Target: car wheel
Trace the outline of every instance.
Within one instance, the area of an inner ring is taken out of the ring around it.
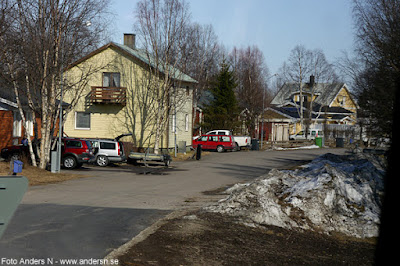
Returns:
[[[217,152],[219,152],[219,153],[224,151],[224,147],[220,145],[220,146],[217,147]]]
[[[240,151],[241,149],[238,143],[236,141],[236,151]]]
[[[21,158],[20,154],[16,153],[15,153],[11,155],[10,154],[9,160],[12,161],[16,160],[20,160],[20,156]]]
[[[104,167],[108,165],[109,161],[107,157],[103,155],[98,155],[100,156],[97,156],[96,160],[96,164],[99,166]]]
[[[76,168],[77,164],[77,160],[73,157],[72,156],[68,156],[63,159],[63,164],[65,168],[71,170],[69,169],[73,169]]]

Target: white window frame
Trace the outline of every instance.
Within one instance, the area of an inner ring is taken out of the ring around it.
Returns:
[[[185,131],[188,132],[189,130],[189,114],[186,114],[185,117]]]
[[[80,112],[76,111],[75,114],[75,129],[78,130],[91,130],[91,113],[88,113],[89,115],[89,128],[85,128],[79,127],[77,125],[77,114],[80,113],[85,113],[87,112]]]
[[[171,129],[172,127],[172,132],[175,132],[176,128],[176,116],[174,113],[172,116],[172,125]]]
[[[26,122],[27,126],[26,130],[29,135],[29,136],[33,136],[34,134],[34,128],[33,117],[33,113],[31,112],[27,112],[26,115]]]
[[[21,137],[22,135],[22,119],[19,113],[19,111],[14,111],[13,114],[13,137]]]

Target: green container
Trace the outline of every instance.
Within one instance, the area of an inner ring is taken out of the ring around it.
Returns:
[[[321,148],[323,145],[323,138],[321,137],[316,137],[315,140],[315,144]]]

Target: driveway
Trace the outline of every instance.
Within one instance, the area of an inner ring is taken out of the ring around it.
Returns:
[[[114,249],[126,242],[160,218],[174,210],[184,207],[203,204],[208,199],[202,192],[249,180],[264,174],[273,168],[287,168],[314,158],[319,155],[329,152],[343,154],[345,149],[314,149],[309,150],[275,151],[251,151],[231,152],[219,154],[215,153],[203,157],[201,161],[174,162],[171,168],[162,170],[158,166],[147,169],[143,167],[121,166],[101,168],[97,167],[88,167],[76,171],[90,177],[57,184],[29,188],[11,223],[0,242],[0,258],[21,258],[54,259],[56,265],[59,259],[88,258],[100,259]]]

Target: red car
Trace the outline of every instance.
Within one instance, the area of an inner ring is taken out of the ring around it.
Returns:
[[[62,138],[62,153],[61,164],[67,169],[73,169],[81,166],[85,163],[90,163],[94,161],[94,151],[91,145],[90,141],[76,138]],[[1,150],[1,157],[7,160],[16,160],[21,159],[21,156],[25,156],[26,158],[30,158],[29,150],[28,146],[20,145],[12,145],[14,146],[9,146]],[[37,147],[41,145],[33,145],[36,157],[38,160],[38,156]],[[54,141],[58,141],[58,138],[53,140]],[[57,145],[54,147],[57,148]]]
[[[194,140],[193,141],[193,148],[197,148],[198,145],[201,145],[201,148],[205,150],[217,150],[218,152],[222,152],[228,150],[236,150],[236,144],[234,141],[232,136],[228,135],[203,135],[198,138]]]
[[[62,144],[61,142],[62,150],[62,165],[67,169],[73,169],[79,167],[81,167],[83,163],[89,163],[94,161],[94,151],[89,140],[84,140],[76,138],[62,138]]]

